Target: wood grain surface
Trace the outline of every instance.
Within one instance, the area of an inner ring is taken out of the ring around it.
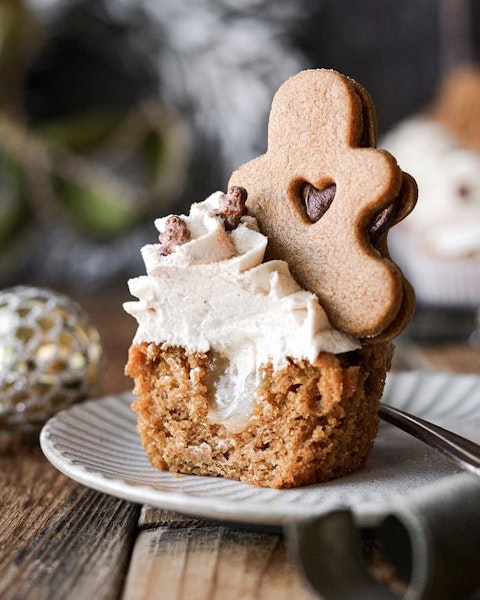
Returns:
[[[280,535],[242,530],[224,526],[198,523],[183,525],[178,520],[174,526],[166,525],[141,531],[137,537],[125,590],[124,600],[142,600],[146,598],[169,598],[177,600],[237,600],[251,598],[270,600],[310,599],[314,597],[306,588],[288,559],[283,539]]]
[[[1,436],[0,441],[1,475],[0,546],[0,596],[2,600],[31,598],[37,600],[60,598],[116,599],[120,592],[134,542],[140,507],[94,491],[77,484],[61,474],[47,462],[37,444],[29,444]]]

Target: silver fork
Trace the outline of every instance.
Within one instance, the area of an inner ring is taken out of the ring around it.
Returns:
[[[441,427],[433,424],[421,418],[410,414],[394,407],[381,403],[378,414],[381,419],[394,425],[417,438],[423,442],[436,449],[460,466],[463,469],[471,472],[480,477],[480,445],[474,442]]]

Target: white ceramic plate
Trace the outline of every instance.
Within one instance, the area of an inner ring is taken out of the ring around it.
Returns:
[[[147,460],[135,429],[136,416],[129,407],[133,396],[126,394],[81,403],[59,413],[46,424],[41,433],[40,440],[43,452],[55,467],[73,479],[94,489],[128,500],[201,517],[268,526],[277,526],[289,521],[317,516],[335,508],[348,507],[353,510],[358,520],[366,523],[384,510],[388,502],[406,493],[457,472],[457,468],[443,456],[412,437],[382,422],[372,455],[363,469],[331,482],[289,490],[278,490],[258,488],[227,479],[192,476],[178,476],[154,469]],[[480,442],[480,376],[439,373],[408,372],[389,375],[384,396],[384,401]]]

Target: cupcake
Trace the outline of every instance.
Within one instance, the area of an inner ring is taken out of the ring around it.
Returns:
[[[480,307],[480,139],[478,135],[480,124],[480,76],[479,72],[462,70],[451,75],[442,86],[440,95],[431,110],[411,117],[398,124],[382,141],[382,145],[396,156],[401,166],[411,172],[418,184],[418,204],[413,214],[393,231],[390,239],[392,253],[414,285],[419,303],[434,307],[475,308]]]
[[[268,153],[243,166],[232,175],[227,193],[218,192],[191,207],[188,215],[173,215],[156,220],[159,242],[142,248],[147,274],[129,281],[130,292],[139,299],[125,304],[125,310],[137,319],[138,328],[129,351],[126,373],[133,378],[138,430],[148,458],[155,467],[179,473],[227,477],[258,486],[288,488],[335,479],[365,465],[378,429],[377,410],[393,351],[392,338],[407,325],[413,306],[413,292],[398,268],[389,258],[386,241],[388,229],[410,211],[415,201],[415,186],[387,152],[376,150],[371,99],[362,87],[334,71],[304,71],[285,83],[275,95],[270,118]],[[277,134],[285,133],[287,143],[278,145]]]

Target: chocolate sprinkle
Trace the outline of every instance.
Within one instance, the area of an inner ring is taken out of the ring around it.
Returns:
[[[159,234],[158,238],[161,245],[159,249],[161,255],[166,256],[173,253],[177,247],[184,244],[190,240],[190,234],[186,222],[180,217],[172,214],[166,221],[165,226],[165,230]]]
[[[220,198],[219,209],[214,212],[223,219],[226,231],[231,231],[237,228],[240,223],[242,216],[248,214],[246,203],[248,195],[245,188],[238,186],[232,186],[229,190],[228,194],[223,194]]]

